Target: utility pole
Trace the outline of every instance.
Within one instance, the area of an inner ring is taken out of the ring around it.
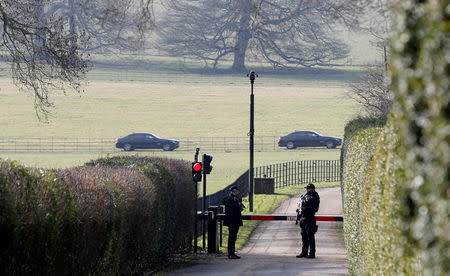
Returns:
[[[250,102],[250,130],[249,134],[250,138],[250,158],[249,179],[249,211],[253,213],[253,197],[254,175],[254,96],[253,89],[255,78],[259,76],[253,71],[252,71],[246,76],[250,78],[251,87]]]

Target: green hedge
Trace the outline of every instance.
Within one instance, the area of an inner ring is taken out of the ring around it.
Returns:
[[[32,274],[77,275],[99,274],[103,275],[138,274],[148,272],[165,263],[172,252],[190,250],[192,237],[195,194],[190,175],[190,167],[187,161],[163,159],[117,158],[108,158],[92,162],[91,166],[49,171],[25,168],[14,162],[0,160],[0,233],[7,242],[0,244],[0,274],[28,275]]]
[[[344,233],[347,250],[347,254],[350,270],[353,275],[364,275],[364,269],[366,249],[363,245],[363,234],[365,227],[363,224],[364,211],[367,207],[364,200],[368,186],[367,181],[367,176],[371,169],[371,164],[374,157],[376,142],[382,129],[380,128],[369,128],[352,135],[350,140],[347,138],[345,146],[345,154],[342,155],[344,159],[342,178],[342,188],[344,216]]]
[[[76,242],[76,231],[78,223],[78,206],[74,201],[71,194],[65,189],[51,172],[34,169],[27,169],[14,162],[0,160],[0,236],[2,240],[0,244],[0,275],[60,274],[67,267],[71,267],[71,249]]]
[[[193,232],[194,226],[193,222],[195,206],[196,202],[195,185],[192,181],[190,166],[189,161],[157,157],[121,156],[113,157],[103,158],[89,162],[87,165],[92,166],[99,166],[115,168],[126,168],[139,171],[151,178],[155,176],[152,170],[147,169],[155,167],[165,167],[173,178],[173,182],[167,183],[159,182],[157,194],[159,195],[158,201],[159,203],[158,208],[160,216],[158,221],[166,226],[163,228],[167,228],[167,237],[172,236],[173,242],[170,247],[171,251],[184,251],[190,249],[193,236]],[[174,231],[170,229],[185,229],[182,231]],[[167,217],[174,219],[171,222]]]
[[[355,275],[447,275],[450,270],[450,212],[450,105],[448,52],[450,24],[448,10],[448,1],[409,1],[407,5],[403,0],[393,1],[396,6],[393,41],[392,90],[395,94],[393,108],[386,125],[375,140],[373,129],[353,128],[344,143],[343,156],[343,180],[345,220],[344,230],[348,252],[351,273]]]
[[[402,250],[399,254],[414,259],[420,259],[421,268],[418,274],[433,275],[447,275],[450,270],[450,132],[450,68],[449,64],[450,26],[450,13],[448,0],[436,0],[430,1],[411,0],[405,5],[405,1],[397,0],[393,2],[396,10],[392,42],[392,89],[395,93],[395,101],[393,109],[392,127],[398,135],[398,148],[397,152],[402,176],[400,180],[401,212]]]

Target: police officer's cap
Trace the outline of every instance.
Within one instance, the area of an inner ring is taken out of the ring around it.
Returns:
[[[311,183],[309,183],[309,184],[304,187],[304,188],[308,189],[309,188],[315,189],[315,185]]]
[[[239,191],[239,188],[236,186],[232,186],[230,189],[230,191],[236,190]]]

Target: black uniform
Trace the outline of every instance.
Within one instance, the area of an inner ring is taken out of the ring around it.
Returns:
[[[239,227],[243,225],[242,220],[241,212],[244,207],[242,203],[240,198],[232,194],[231,193],[228,197],[224,198],[223,203],[225,206],[225,210],[224,225],[229,227],[228,248],[228,256],[235,256],[235,243],[237,238],[238,230],[239,232]]]
[[[319,210],[320,198],[317,192],[313,191],[301,196],[301,208],[300,206],[301,213],[299,223],[301,228],[302,242],[302,250],[301,255],[305,256],[308,255],[308,247],[309,249],[309,256],[315,257],[315,239],[314,235],[317,231],[318,228],[316,222],[315,213]]]

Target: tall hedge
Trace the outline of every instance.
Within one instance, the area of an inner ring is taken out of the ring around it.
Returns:
[[[195,186],[191,179],[190,163],[188,161],[158,157],[120,156],[103,158],[89,162],[89,166],[117,168],[125,168],[139,171],[151,178],[155,176],[153,171],[147,169],[155,167],[165,168],[172,178],[171,183],[158,182],[157,188],[158,200],[157,212],[159,215],[159,221],[164,229],[166,228],[164,237],[170,237],[170,251],[185,251],[190,249],[193,236],[194,223],[194,210],[196,202]],[[174,231],[174,229],[183,229],[183,231]],[[166,251],[169,249],[165,249],[161,251]]]
[[[367,208],[363,199],[366,198],[366,192],[369,188],[367,182],[368,174],[370,173],[376,145],[379,136],[382,128],[375,128],[371,127],[347,136],[345,146],[342,148],[344,163],[342,175],[342,192],[344,204],[343,209],[345,218],[344,223],[344,229],[345,241],[347,249],[347,256],[351,273],[354,275],[363,275],[364,273],[366,250],[362,236],[367,227],[363,224],[364,212]],[[371,124],[363,124],[367,126]]]
[[[448,1],[405,1],[395,0],[394,5],[395,10],[394,31],[392,42],[393,56],[391,64],[392,74],[392,90],[395,94],[393,109],[384,128],[376,141],[369,142],[370,131],[361,131],[343,145],[349,146],[344,157],[344,170],[343,189],[345,193],[344,209],[350,206],[359,206],[353,215],[346,213],[345,220],[354,227],[359,227],[359,232],[350,227],[344,228],[346,239],[352,239],[347,245],[360,243],[360,247],[356,246],[348,246],[352,275],[447,275],[450,270],[450,210],[450,107],[448,51],[450,26]],[[348,196],[352,178],[365,179],[359,196]],[[365,170],[359,172],[352,167],[361,163],[367,165]],[[373,146],[363,145],[357,142],[365,139]],[[350,259],[358,253],[362,253],[358,258]],[[352,220],[355,216],[359,216],[359,221]],[[366,160],[357,161],[358,156]]]
[[[392,126],[398,134],[399,145],[398,152],[401,169],[404,170],[400,194],[402,203],[401,224],[404,237],[402,254],[413,258],[417,256],[421,261],[424,275],[446,275],[450,269],[450,124],[450,68],[449,64],[450,46],[450,5],[448,0],[396,0],[393,5],[396,11],[394,19],[394,32],[391,43],[392,47],[392,89],[395,93]]]
[[[89,166],[58,170],[46,170],[26,168],[14,162],[0,160],[0,234],[2,238],[0,245],[0,275],[126,275],[147,273],[167,262],[172,252],[190,250],[193,231],[195,194],[190,175],[190,167],[187,161],[164,159],[108,158],[95,161]]]
[[[52,275],[62,274],[67,267],[72,267],[72,260],[73,246],[77,240],[77,227],[79,223],[79,209],[71,194],[62,186],[53,173],[36,169],[27,169],[15,162],[0,160],[0,275]]]

